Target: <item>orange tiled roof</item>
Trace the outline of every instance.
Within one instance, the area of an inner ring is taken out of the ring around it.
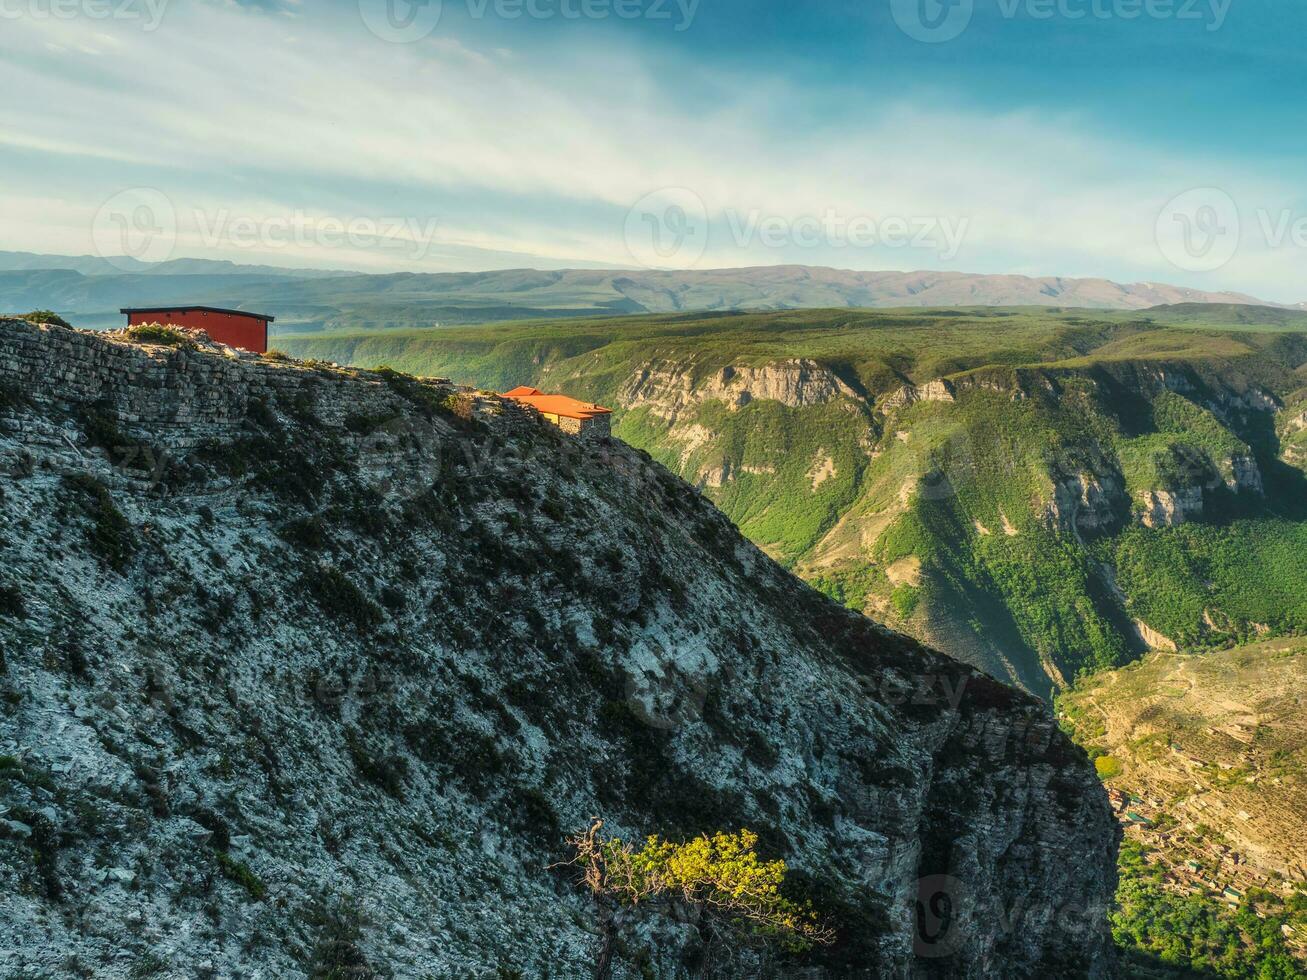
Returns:
[[[538,389],[520,386],[505,393],[505,397],[534,408],[542,413],[575,419],[586,420],[597,416],[611,414],[611,410],[593,403],[583,402],[565,395],[541,393]]]

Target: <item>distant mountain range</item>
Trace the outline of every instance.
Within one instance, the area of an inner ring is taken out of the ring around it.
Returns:
[[[164,262],[150,263],[125,256],[107,258],[89,255],[69,256],[26,252],[0,251],[0,271],[71,270],[87,276],[111,276],[140,274],[165,276],[188,275],[229,275],[252,274],[294,278],[324,278],[359,274],[351,271],[322,270],[278,267],[262,265],[241,265],[225,260],[181,258]]]
[[[369,274],[245,265],[202,259],[180,259],[152,265],[131,260],[0,252],[0,310],[52,309],[86,327],[116,324],[120,306],[187,302],[255,309],[276,315],[279,333],[462,324],[506,320],[641,313],[822,308],[990,306],[1039,306],[1138,310],[1164,304],[1209,303],[1278,306],[1241,293],[1205,291],[1158,283],[1122,284],[1103,279],[932,272],[866,272],[802,266],[778,266],[709,270],[653,271],[569,269],[547,271],[519,269],[486,272]]]

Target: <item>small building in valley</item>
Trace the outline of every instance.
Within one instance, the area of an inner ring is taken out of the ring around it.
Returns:
[[[128,327],[155,323],[204,331],[211,340],[233,347],[257,353],[266,353],[268,349],[268,325],[275,320],[274,316],[243,311],[203,306],[169,306],[144,308],[124,308],[119,311],[128,317]]]
[[[611,434],[611,410],[593,403],[584,402],[564,395],[544,393],[534,387],[520,386],[504,393],[503,397],[536,410],[548,421],[571,434],[591,436],[607,436]]]

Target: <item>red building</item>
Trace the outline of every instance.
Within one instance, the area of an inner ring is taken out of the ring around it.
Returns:
[[[273,316],[242,311],[202,306],[172,306],[148,308],[124,308],[119,311],[128,316],[128,326],[156,323],[205,331],[212,340],[237,348],[264,354],[268,348],[268,324],[276,320]]]

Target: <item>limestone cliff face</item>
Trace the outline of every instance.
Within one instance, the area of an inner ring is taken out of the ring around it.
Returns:
[[[71,330],[0,321],[0,904],[6,974],[302,977],[333,965],[354,975],[588,977],[595,943],[587,906],[567,876],[548,867],[564,856],[562,834],[600,813],[621,833],[682,835],[747,825],[840,933],[837,947],[762,964],[746,951],[729,976],[880,977],[1106,977],[1113,967],[1104,914],[1114,888],[1115,822],[1086,757],[1063,737],[1038,702],[824,600],[761,554],[694,490],[617,441],[577,442],[528,417],[464,401],[449,387],[382,373],[314,370],[215,348],[143,348]],[[618,977],[682,978],[695,961],[697,935],[675,924],[633,935],[619,954]]]
[[[882,403],[882,409],[888,411],[923,401],[940,402],[952,402],[956,400],[955,394],[957,389],[954,383],[947,379],[936,379],[919,386],[911,385],[905,386],[887,396]]]
[[[1169,490],[1141,491],[1138,498],[1138,519],[1144,526],[1152,528],[1184,524],[1202,515],[1205,506],[1202,487],[1192,486]]]
[[[1045,512],[1046,521],[1068,533],[1095,533],[1109,530],[1121,524],[1121,503],[1124,493],[1120,479],[1112,472],[1100,474],[1086,471],[1054,481]]]
[[[1029,397],[1017,372],[1000,370],[968,373],[952,377],[934,379],[919,385],[906,385],[890,393],[880,403],[880,410],[886,413],[920,402],[955,402],[960,394],[972,391],[984,391],[1000,393],[1016,402]]]
[[[1307,390],[1296,393],[1288,402],[1278,421],[1277,434],[1280,441],[1281,457],[1286,463],[1307,470]]]
[[[856,398],[856,393],[831,370],[807,359],[791,359],[761,366],[751,365],[729,366],[699,378],[691,365],[655,362],[643,365],[619,392],[620,402],[626,408],[648,407],[661,417],[672,421],[686,408],[708,401],[722,401],[732,408],[739,408],[755,400],[772,400],[792,408],[827,402],[839,397]]]

